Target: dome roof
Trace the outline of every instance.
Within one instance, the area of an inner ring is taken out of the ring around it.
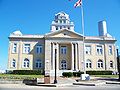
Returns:
[[[69,20],[69,15],[62,11],[63,12],[60,12],[56,14],[55,13],[56,19],[58,19],[63,17]]]
[[[15,30],[12,34],[14,35],[21,36],[22,34],[18,29],[16,32]]]

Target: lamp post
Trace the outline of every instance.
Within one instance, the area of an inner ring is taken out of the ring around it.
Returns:
[[[119,58],[119,54],[118,47],[119,49],[118,45],[116,51],[117,49],[117,60],[118,66],[119,78],[118,80],[120,81],[120,62]]]
[[[54,84],[58,83],[57,82],[56,71],[56,60],[57,56],[56,58],[57,54],[56,44],[55,46],[55,75]]]
[[[118,45],[116,51],[117,49],[117,58],[119,55],[119,51],[118,50],[119,48]]]

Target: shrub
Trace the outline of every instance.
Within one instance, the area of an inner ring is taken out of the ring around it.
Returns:
[[[87,74],[92,75],[112,75],[112,71],[86,71]]]
[[[71,72],[64,72],[61,74],[65,77],[72,77],[73,75],[73,73]]]
[[[6,74],[12,74],[13,71],[9,70],[8,71],[7,69]]]
[[[80,77],[82,73],[83,74],[85,72],[73,72],[73,76],[76,77]]]
[[[42,75],[42,74],[41,70],[13,70],[13,72],[11,74],[24,75]]]

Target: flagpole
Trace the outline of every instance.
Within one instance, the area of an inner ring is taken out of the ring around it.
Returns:
[[[84,74],[86,74],[86,68],[85,55],[84,49],[85,45],[84,42],[85,44],[84,35],[84,15],[83,6],[83,2],[81,2],[81,6],[79,7],[81,7],[81,11],[82,23],[82,28],[83,40],[83,60],[84,70]],[[82,0],[82,1],[83,1],[84,0]]]

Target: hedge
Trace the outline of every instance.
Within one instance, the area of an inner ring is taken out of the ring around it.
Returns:
[[[86,71],[87,74],[92,75],[112,75],[112,72],[114,71]],[[83,74],[85,73],[83,72],[64,72],[61,74],[65,77],[72,77],[72,76],[76,77],[80,77],[82,73]]]
[[[43,75],[42,71],[40,70],[14,70],[11,72],[9,73],[11,74],[24,75]],[[114,71],[86,71],[87,74],[92,75],[112,75],[112,72]],[[82,76],[80,75],[84,73],[82,72],[63,72],[63,74],[62,75],[66,77],[73,77],[71,76],[77,77],[75,76],[79,77]]]
[[[73,72],[73,76],[76,77],[80,77],[82,73],[83,74],[85,73],[83,72]]]
[[[40,70],[14,70],[10,73],[12,74],[23,75],[42,75],[42,71]]]
[[[112,75],[112,72],[114,71],[86,71],[87,74],[92,75]]]
[[[83,75],[83,72],[82,72],[64,72],[61,74],[65,77],[72,77],[72,76],[76,77],[80,77],[82,73]]]
[[[73,73],[71,72],[64,72],[61,74],[65,77],[72,77],[73,75]]]

